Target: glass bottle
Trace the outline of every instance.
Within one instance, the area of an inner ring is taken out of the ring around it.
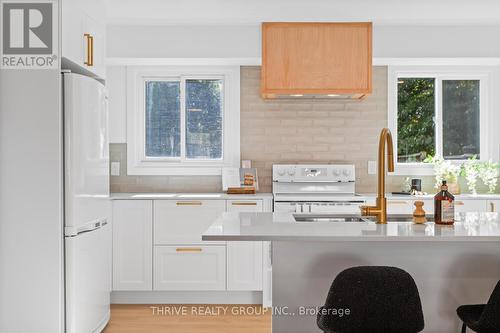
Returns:
[[[434,198],[434,218],[436,224],[450,225],[454,223],[454,202],[455,198],[452,194],[448,192],[448,187],[446,181],[443,181],[440,192],[437,193]]]

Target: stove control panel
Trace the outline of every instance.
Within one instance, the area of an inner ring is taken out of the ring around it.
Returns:
[[[355,165],[335,165],[331,164],[315,165],[293,164],[277,164],[273,166],[273,181],[276,182],[355,182]]]

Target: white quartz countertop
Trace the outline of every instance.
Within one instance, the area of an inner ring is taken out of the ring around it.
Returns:
[[[130,200],[134,199],[141,200],[163,199],[180,200],[209,200],[224,199],[230,200],[234,199],[237,200],[241,200],[272,199],[272,193],[241,194],[213,193],[112,193],[110,197],[113,200]]]
[[[238,199],[242,200],[247,199],[272,199],[273,195],[272,193],[240,194],[214,193],[112,193],[110,197],[114,200],[122,200],[141,199],[145,200],[158,199],[168,199],[179,200],[183,199],[187,200],[191,199],[196,200],[225,199]],[[475,195],[467,194],[455,195],[456,200],[500,200],[500,194],[481,194]],[[421,195],[416,196],[410,195],[395,195],[388,193],[387,196],[388,199],[397,200],[432,199],[435,194]],[[358,194],[357,198],[365,200],[366,199],[372,199],[376,197],[376,194],[372,193],[363,193]]]
[[[224,213],[215,221],[203,235],[202,239],[206,241],[500,241],[500,216],[496,213],[466,213],[460,216],[460,221],[451,226],[442,226],[429,222],[425,224],[418,225],[411,222],[390,222],[384,225],[371,222],[296,222],[292,214],[288,213]]]

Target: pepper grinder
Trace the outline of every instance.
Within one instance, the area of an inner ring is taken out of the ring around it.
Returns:
[[[416,224],[422,224],[427,222],[426,215],[426,214],[423,208],[424,204],[424,202],[422,201],[415,201],[414,204],[416,208],[414,212],[413,213],[413,222]]]

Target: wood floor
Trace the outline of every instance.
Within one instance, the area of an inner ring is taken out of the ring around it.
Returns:
[[[108,333],[163,333],[167,332],[184,333],[267,333],[271,333],[271,310],[264,310],[261,306],[245,305],[139,305],[111,305],[111,320],[103,332]]]

